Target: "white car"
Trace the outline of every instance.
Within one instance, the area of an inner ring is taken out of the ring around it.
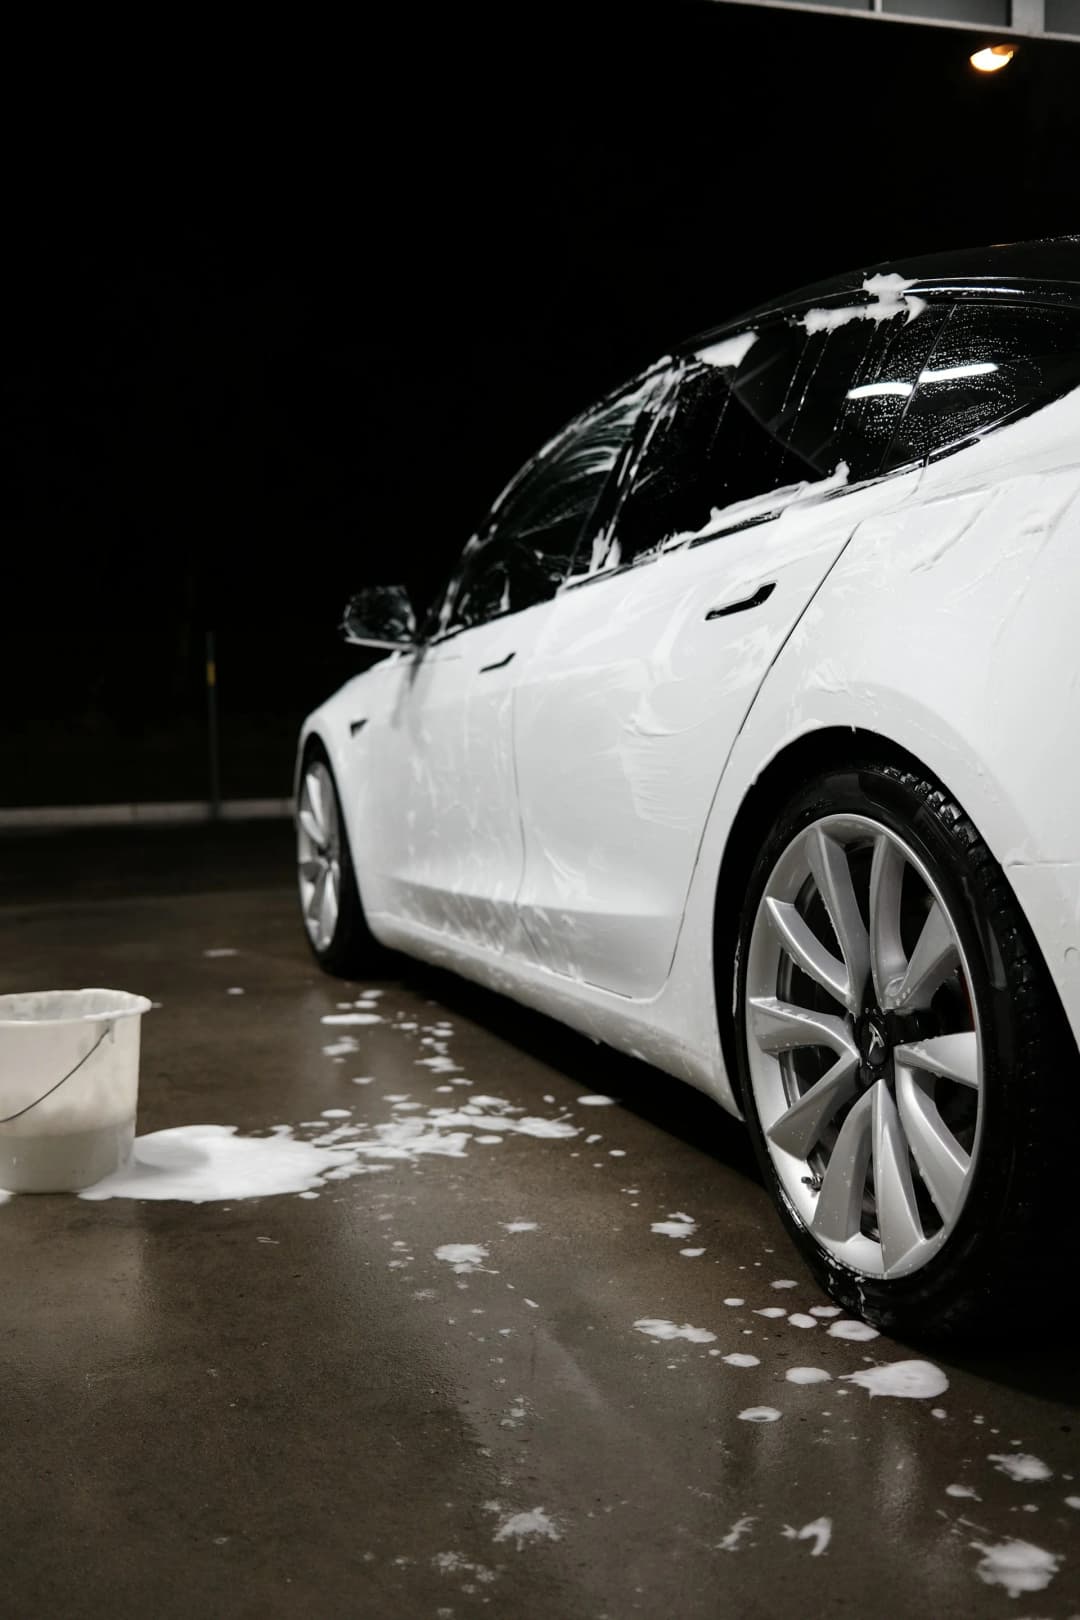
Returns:
[[[746,1120],[782,1217],[820,1278],[842,1304],[897,1332],[936,1333],[970,1323],[1048,1265],[1061,1264],[1074,1144],[1080,992],[1080,237],[958,254],[846,277],[775,301],[665,359],[567,426],[501,494],[423,626],[399,587],[364,591],[346,609],[346,639],[391,651],[310,716],[301,733],[297,780],[300,895],[308,939],[328,971],[357,970],[375,942],[457,970],[702,1088]]]

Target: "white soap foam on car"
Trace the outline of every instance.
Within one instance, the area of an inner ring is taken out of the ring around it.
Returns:
[[[926,1361],[917,1359],[906,1359],[899,1361],[865,1369],[841,1376],[867,1390],[871,1397],[880,1396],[914,1399],[934,1399],[949,1389],[949,1380],[943,1370]]]
[[[760,1365],[760,1359],[752,1354],[735,1352],[721,1357],[726,1364],[739,1368],[747,1368]]]
[[[644,1318],[636,1320],[633,1325],[636,1330],[658,1341],[669,1341],[681,1339],[694,1343],[710,1343],[716,1341],[716,1334],[707,1329],[695,1327],[685,1323],[680,1326],[669,1320]]]
[[[332,1026],[361,1025],[371,1025],[383,1022],[381,1015],[370,1012],[355,1012],[327,1014],[322,1016],[320,1022],[325,1025]]]
[[[798,1385],[809,1385],[831,1381],[831,1374],[823,1369],[811,1366],[789,1367],[785,1374],[786,1380]]]
[[[737,1415],[740,1420],[758,1424],[772,1423],[780,1419],[782,1415],[778,1409],[770,1406],[757,1406],[742,1410]]]

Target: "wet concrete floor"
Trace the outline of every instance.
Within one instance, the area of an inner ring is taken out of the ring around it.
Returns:
[[[292,897],[288,830],[258,826],[182,832],[82,834],[0,844],[3,990],[100,984],[142,992],[161,1004],[144,1021],[140,1133],[210,1123],[260,1135],[290,1125],[297,1140],[389,1149],[298,1195],[202,1202],[15,1197],[0,1207],[4,1265],[0,1511],[4,1615],[511,1617],[561,1619],[969,1616],[1064,1617],[1080,1613],[1080,1441],[1074,1344],[1059,1326],[1013,1322],[1014,1341],[950,1357],[884,1339],[845,1339],[773,1215],[738,1125],[690,1090],[464,983],[403,961],[373,987],[324,978],[307,953]],[[908,1358],[931,1359],[949,1388],[930,1398],[873,1397],[849,1375]],[[376,1002],[379,1022],[325,1025],[355,1001]],[[441,1130],[434,1108],[464,1110],[470,1129]],[[812,1366],[817,1383],[787,1377]]]

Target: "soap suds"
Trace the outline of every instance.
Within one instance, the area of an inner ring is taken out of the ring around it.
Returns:
[[[752,1354],[735,1352],[722,1357],[723,1361],[729,1365],[740,1368],[747,1368],[760,1365],[760,1359]]]
[[[480,1244],[451,1243],[438,1246],[434,1252],[436,1258],[450,1264],[457,1274],[469,1274],[481,1268],[483,1261],[488,1258],[488,1250]]]
[[[974,1488],[970,1486],[954,1483],[946,1486],[945,1489],[946,1494],[955,1498],[969,1498],[977,1501],[981,1500]]]
[[[923,1360],[909,1359],[864,1369],[844,1376],[846,1380],[857,1384],[868,1391],[871,1396],[886,1396],[915,1399],[933,1399],[949,1389],[949,1380],[941,1369]]]
[[[817,1367],[808,1366],[806,1367],[794,1367],[787,1369],[785,1376],[788,1381],[800,1385],[807,1385],[831,1381],[831,1374],[825,1370]]]
[[[815,1328],[818,1324],[817,1320],[813,1317],[807,1314],[801,1313],[793,1313],[787,1318],[790,1324],[802,1329],[808,1329]]]
[[[738,1297],[728,1297],[723,1300],[723,1304],[728,1307],[739,1307],[745,1305],[745,1299]]]
[[[369,1025],[381,1023],[382,1019],[379,1014],[368,1012],[348,1012],[323,1015],[320,1021],[325,1025],[335,1026],[352,1025]]]
[[[1023,1540],[1011,1539],[994,1545],[972,1541],[970,1546],[983,1554],[976,1568],[976,1572],[982,1581],[989,1585],[1003,1586],[1011,1597],[1044,1590],[1057,1573],[1060,1561],[1059,1557]]]
[[[832,1528],[832,1519],[824,1516],[797,1529],[786,1525],[782,1533],[786,1538],[801,1541],[810,1540],[814,1542],[810,1555],[814,1557],[822,1555],[827,1549],[831,1540]]]
[[[689,1216],[681,1212],[674,1212],[664,1221],[652,1222],[651,1231],[656,1234],[668,1236],[674,1238],[687,1238],[693,1235],[697,1228],[697,1223]]]
[[[556,1541],[562,1538],[556,1522],[540,1506],[528,1512],[522,1512],[504,1517],[500,1523],[493,1538],[496,1543],[514,1539],[518,1551],[522,1550],[526,1541],[535,1539]]]
[[[761,1424],[774,1422],[780,1419],[782,1414],[778,1409],[768,1406],[748,1407],[738,1413],[738,1418],[744,1421]]]
[[[771,1282],[770,1286],[774,1289],[786,1289],[798,1287],[797,1281],[793,1279],[779,1279]]]
[[[825,1318],[831,1318],[836,1317],[842,1314],[840,1308],[835,1306],[819,1306],[811,1306],[809,1314],[816,1317]]]
[[[704,1248],[684,1248],[679,1251],[681,1257],[694,1258],[699,1257],[705,1253]]]
[[[879,1336],[878,1330],[864,1322],[856,1320],[841,1320],[833,1323],[827,1330],[830,1336],[841,1339],[854,1342],[867,1342]]]
[[[506,1232],[511,1234],[535,1231],[538,1230],[538,1223],[532,1221],[522,1220],[516,1220],[514,1221],[500,1223]]]
[[[729,1551],[736,1551],[740,1541],[749,1531],[755,1520],[753,1516],[746,1516],[736,1520],[725,1535],[717,1544],[717,1550]]]
[[[1025,1453],[1010,1453],[1008,1454],[988,1454],[988,1460],[995,1464],[996,1471],[1003,1473],[1016,1482],[1028,1482],[1043,1481],[1052,1477],[1052,1470],[1038,1458]]]
[[[578,1104],[589,1106],[602,1106],[613,1105],[617,1102],[615,1098],[601,1094],[590,1094],[586,1095],[580,1095],[575,1099]]]
[[[210,1124],[179,1127],[137,1137],[129,1164],[77,1195],[83,1200],[100,1201],[112,1198],[183,1201],[197,1203],[230,1199],[244,1199],[310,1191],[324,1184],[325,1176],[337,1179],[361,1172],[353,1151],[297,1140],[288,1126],[277,1127],[270,1136],[240,1136],[236,1127]]]
[[[682,1339],[695,1343],[710,1343],[715,1341],[716,1334],[706,1329],[695,1327],[685,1323],[680,1327],[673,1322],[663,1319],[643,1319],[636,1320],[633,1325],[636,1330],[659,1341]]]
[[[754,1313],[762,1317],[770,1319],[777,1319],[785,1317],[787,1313],[783,1308],[777,1307],[766,1307],[754,1311]]]
[[[234,957],[240,954],[237,948],[223,947],[221,948],[213,948],[204,950],[202,954],[207,958],[216,959]]]

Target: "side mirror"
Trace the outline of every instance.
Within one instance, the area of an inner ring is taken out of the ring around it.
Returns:
[[[417,643],[417,626],[414,612],[407,590],[402,586],[375,586],[366,588],[350,598],[346,605],[340,629],[343,639],[350,644],[388,650],[415,647]]]

